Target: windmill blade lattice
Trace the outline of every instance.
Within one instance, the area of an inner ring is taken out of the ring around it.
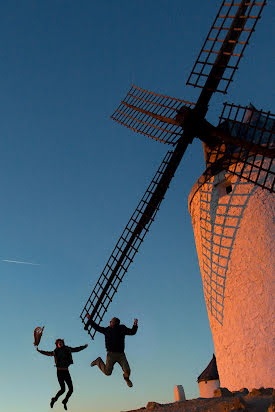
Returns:
[[[177,115],[178,111],[183,107],[190,107],[195,105],[194,103],[158,94],[145,90],[133,85],[123,101],[111,117],[113,119],[125,126],[135,131],[165,143],[171,144],[175,144],[179,139],[182,134],[182,129],[176,121],[173,121]]]
[[[86,315],[89,314],[96,323],[100,324],[123,278],[140,247],[153,221],[176,170],[190,141],[187,137],[182,137],[173,151],[168,151],[156,173],[119,239],[86,304],[80,316],[83,323],[87,323]],[[89,327],[88,332],[92,339],[94,338],[96,331]]]
[[[196,87],[205,88],[213,92],[217,91],[219,92],[226,93],[231,81],[250,38],[261,15],[262,10],[267,1],[247,0],[238,1],[236,0],[224,0],[205,41],[186,84]],[[216,84],[216,79],[220,79],[220,84]]]
[[[242,139],[245,145],[222,144],[209,151],[207,162],[208,166],[212,167],[212,172],[216,167],[216,174],[220,169],[230,170],[231,173],[250,181],[261,187],[274,192],[275,162],[274,163],[275,151],[275,115],[265,112],[257,110],[252,106],[248,107],[225,103],[220,119],[218,129],[224,130],[234,137],[238,138],[239,143]],[[247,148],[247,143],[251,143],[260,147],[264,154],[250,152]]]

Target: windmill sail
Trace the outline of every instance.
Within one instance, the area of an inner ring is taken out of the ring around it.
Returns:
[[[228,131],[232,137],[238,138],[238,145],[232,144],[221,144],[208,152],[207,165],[216,168],[216,172],[220,169],[230,170],[231,173],[250,181],[263,188],[274,192],[275,162],[274,163],[275,150],[275,115],[258,110],[252,106],[246,107],[225,103],[220,119],[218,129]],[[259,146],[258,154],[249,150],[249,143]],[[241,143],[243,140],[243,147]]]
[[[80,315],[83,323],[87,322],[86,316],[88,313],[96,323],[100,324],[123,278],[140,247],[153,221],[176,170],[189,143],[189,139],[183,137],[177,145],[174,151],[168,151],[154,177],[120,237],[109,259]],[[88,332],[93,339],[96,331],[89,329]]]
[[[250,38],[261,15],[262,10],[267,1],[245,0],[240,1],[234,0],[224,0],[205,41],[186,84],[214,92],[215,91],[226,93],[229,86],[238,67],[238,65]]]
[[[162,142],[170,144],[175,144],[179,139],[182,134],[182,129],[178,123],[174,120],[179,111],[183,107],[190,107],[194,106],[194,103],[158,94],[145,90],[133,85],[122,102],[111,117],[111,118],[125,126],[135,131]]]

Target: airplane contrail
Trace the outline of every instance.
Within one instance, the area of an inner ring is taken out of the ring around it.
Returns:
[[[12,263],[21,264],[32,265],[37,266],[41,264],[38,264],[30,262],[21,261],[6,259],[2,259],[3,262]]]

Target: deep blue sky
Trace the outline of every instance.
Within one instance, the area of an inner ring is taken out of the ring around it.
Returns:
[[[127,355],[132,368],[133,389],[125,385],[118,366],[110,378],[88,365],[99,355],[105,357],[104,340],[99,333],[92,342],[82,327],[79,315],[121,232],[154,174],[168,147],[137,134],[113,122],[109,117],[132,84],[160,93],[193,101],[197,99],[200,91],[184,85],[220,4],[219,0],[188,2],[177,0],[109,0],[95,1],[50,0],[1,2],[0,15],[0,114],[1,149],[0,153],[1,225],[1,297],[0,302],[1,324],[1,411],[18,412],[45,412],[49,410],[49,400],[58,388],[53,360],[36,353],[33,346],[33,328],[46,325],[40,349],[53,350],[55,338],[62,337],[70,347],[89,343],[88,349],[74,356],[75,363],[71,368],[75,391],[69,407],[76,412],[113,412],[141,407],[151,400],[162,402],[173,402],[173,385],[183,384],[187,398],[199,397],[196,379],[211,359],[214,350],[206,310],[187,200],[190,190],[204,168],[201,144],[195,141],[185,155],[154,224],[105,318],[105,324],[116,315],[129,327],[136,316],[140,326],[137,336],[127,338]],[[216,124],[224,100],[245,105],[251,102],[259,108],[274,111],[274,4],[269,3],[265,9],[230,88],[228,96],[214,96],[207,118]],[[26,265],[3,260],[29,261],[38,265]],[[64,410],[58,404],[56,411]]]

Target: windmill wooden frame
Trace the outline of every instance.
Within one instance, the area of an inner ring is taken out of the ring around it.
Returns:
[[[142,198],[121,235],[80,315],[82,321],[90,336],[94,339],[95,331],[90,326],[85,315],[89,314],[91,319],[100,324],[113,298],[153,221],[173,177],[189,144],[197,137],[203,142],[205,154],[206,168],[202,178],[206,181],[221,170],[226,170],[233,165],[240,162],[254,170],[258,173],[247,173],[247,168],[232,170],[239,176],[250,181],[266,190],[274,192],[274,184],[275,124],[274,115],[251,108],[226,103],[221,114],[219,126],[215,127],[205,119],[211,97],[216,92],[226,93],[245,49],[259,19],[266,1],[245,0],[224,0],[210,30],[189,77],[187,83],[202,90],[196,103],[161,95],[133,86],[112,116],[114,120],[135,131],[171,146]],[[260,120],[264,117],[264,123]]]

